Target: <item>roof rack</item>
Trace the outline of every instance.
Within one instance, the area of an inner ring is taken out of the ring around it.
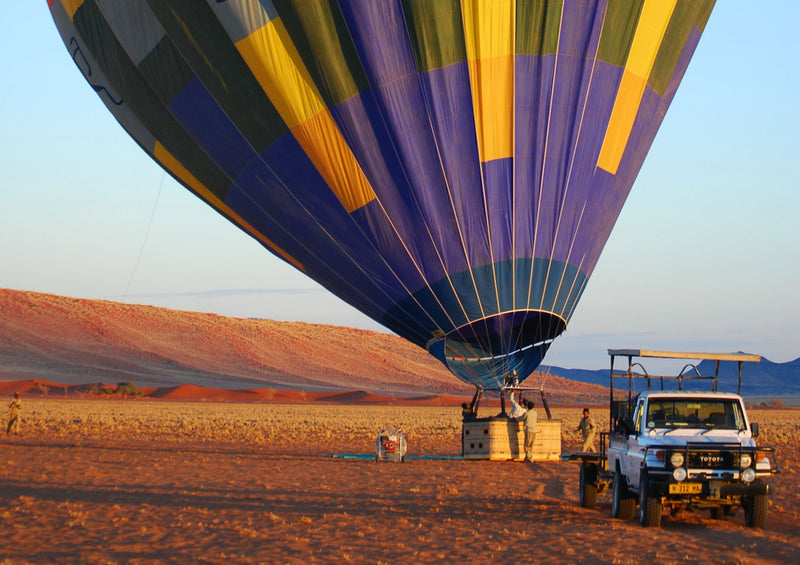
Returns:
[[[737,394],[741,394],[742,364],[746,362],[760,362],[760,355],[745,354],[681,352],[635,349],[607,349],[610,359],[610,383],[609,390],[610,398],[611,422],[619,421],[630,416],[631,405],[633,396],[633,379],[640,378],[647,379],[647,390],[651,390],[651,379],[659,379],[662,391],[664,387],[664,379],[678,379],[678,389],[682,390],[683,380],[692,379],[711,379],[711,387],[713,392],[717,392],[720,361],[733,361],[738,362],[738,383]],[[715,360],[715,372],[713,376],[702,376],[696,366],[691,363],[687,363],[676,376],[651,376],[640,362],[634,362],[634,358],[650,358],[696,360]],[[615,408],[614,395],[614,377],[619,378],[624,377],[628,378],[628,401],[620,401],[621,406]],[[616,357],[626,357],[628,361],[626,372],[615,372],[615,363]],[[683,375],[684,371],[690,368],[694,370],[695,375]],[[640,368],[643,374],[633,373],[634,367]]]
[[[711,379],[713,392],[718,390],[719,361],[733,361],[738,362],[738,384],[737,393],[741,394],[742,362],[760,362],[760,355],[737,353],[733,354],[728,353],[681,352],[635,349],[608,349],[611,360],[610,385],[613,390],[613,381],[614,377],[641,378],[647,378],[647,390],[651,389],[651,379],[660,379],[663,390],[664,379],[678,379],[678,389],[682,391],[682,381],[688,379]],[[715,360],[715,372],[713,376],[702,376],[694,364],[688,362],[676,376],[654,376],[649,374],[641,364],[632,360],[637,357],[644,358],[679,359],[690,360]],[[614,374],[615,357],[628,357],[628,366],[626,372]],[[641,375],[633,373],[633,367],[638,367],[645,373]],[[694,369],[695,375],[684,375],[685,369]]]

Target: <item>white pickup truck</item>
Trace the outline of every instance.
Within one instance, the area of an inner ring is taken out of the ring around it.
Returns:
[[[749,422],[742,397],[737,394],[716,392],[718,376],[707,377],[678,375],[679,389],[686,379],[709,378],[712,384],[712,392],[673,390],[649,390],[652,380],[669,378],[634,374],[631,360],[633,356],[717,359],[717,374],[720,360],[738,361],[741,375],[741,362],[761,359],[741,354],[708,354],[676,353],[634,350],[608,350],[612,357],[612,384],[615,377],[644,378],[648,380],[648,390],[635,395],[630,385],[627,400],[614,402],[612,389],[611,431],[601,434],[601,454],[579,453],[576,458],[582,459],[580,478],[581,506],[594,507],[596,495],[612,487],[612,516],[624,519],[634,518],[638,502],[640,523],[644,526],[659,526],[664,508],[674,513],[684,509],[709,509],[712,517],[721,519],[734,514],[737,508],[743,508],[747,526],[765,528],[771,484],[767,480],[778,471],[773,448],[757,447],[758,424]],[[628,373],[614,374],[613,357],[621,355],[629,357]]]

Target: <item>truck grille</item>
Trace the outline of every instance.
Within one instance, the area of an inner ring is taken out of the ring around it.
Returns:
[[[715,468],[734,469],[738,468],[739,460],[739,454],[735,452],[704,451],[700,452],[688,452],[687,466],[691,468]]]

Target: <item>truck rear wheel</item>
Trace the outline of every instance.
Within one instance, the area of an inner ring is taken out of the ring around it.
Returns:
[[[616,470],[613,481],[612,512],[612,517],[624,520],[629,520],[634,517],[636,506],[636,501],[628,490],[625,477],[618,471]]]
[[[661,497],[652,495],[648,478],[646,471],[642,471],[640,481],[640,495],[639,499],[640,513],[640,524],[645,527],[659,527],[661,522],[662,508]]]
[[[586,508],[594,508],[596,504],[597,488],[597,465],[593,463],[582,462],[580,467],[579,492],[579,496],[580,506]]]
[[[720,506],[716,507],[710,508],[710,517],[715,520],[725,521],[732,513],[732,506]]]

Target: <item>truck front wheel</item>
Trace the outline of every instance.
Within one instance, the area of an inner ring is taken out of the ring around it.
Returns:
[[[597,488],[597,464],[584,462],[580,465],[580,476],[579,480],[580,488],[579,494],[580,506],[586,508],[594,508],[596,504]]]
[[[768,502],[768,495],[755,495],[745,500],[743,504],[746,526],[750,527],[764,529],[766,525]]]
[[[614,475],[613,484],[612,507],[612,517],[624,520],[629,520],[634,517],[636,506],[636,501],[627,488],[626,480],[620,471],[616,471]]]
[[[654,496],[650,491],[649,479],[646,471],[642,471],[640,481],[640,495],[639,499],[640,511],[640,524],[645,527],[659,527],[661,522],[662,508],[662,502],[660,496]]]

